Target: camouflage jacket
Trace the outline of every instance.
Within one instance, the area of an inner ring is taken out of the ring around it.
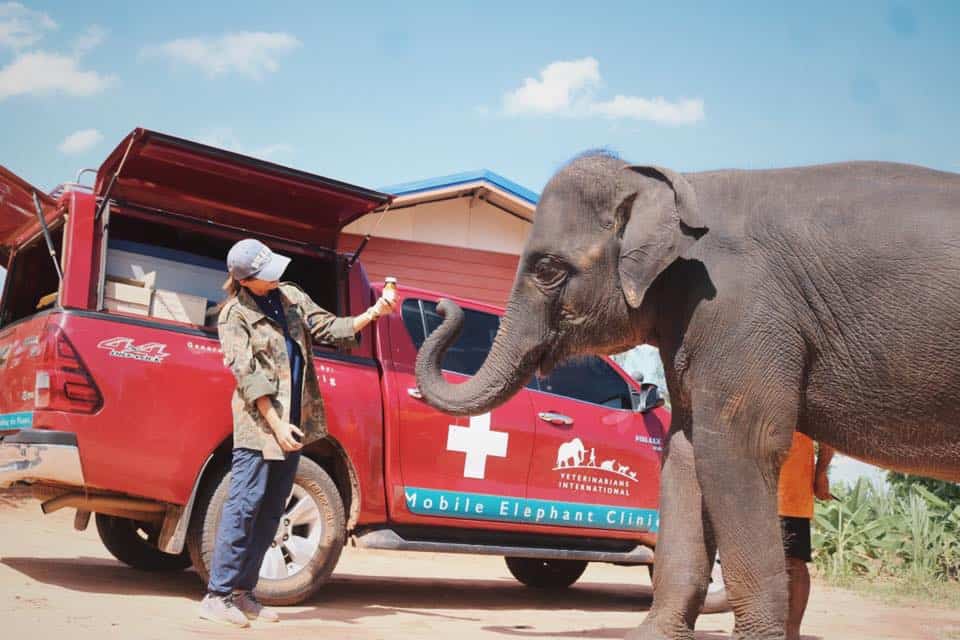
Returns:
[[[219,313],[218,328],[225,365],[231,369],[238,383],[232,401],[234,429],[234,447],[261,450],[265,459],[274,460],[284,459],[284,455],[269,426],[256,406],[256,399],[269,395],[281,419],[289,422],[292,379],[285,338],[281,327],[265,315],[246,289],[241,289],[238,296],[228,301]],[[281,296],[290,335],[299,347],[304,358],[300,428],[305,432],[304,444],[323,438],[327,433],[324,408],[312,356],[313,340],[331,343],[340,348],[348,348],[357,345],[351,317],[339,318],[321,308],[304,292],[295,285],[285,282],[280,285]]]

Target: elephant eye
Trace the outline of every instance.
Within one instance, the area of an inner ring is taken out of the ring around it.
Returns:
[[[564,264],[557,259],[548,257],[540,260],[536,265],[535,274],[538,281],[541,285],[548,287],[555,287],[562,283],[568,276],[568,270]]]

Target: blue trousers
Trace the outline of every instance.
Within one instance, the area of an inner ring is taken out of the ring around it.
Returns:
[[[239,590],[253,590],[258,580],[261,564],[274,539],[294,481],[300,457],[300,452],[287,453],[285,460],[265,461],[260,451],[235,447],[232,457],[231,476],[228,498],[223,508],[218,529],[207,592],[223,595]]]

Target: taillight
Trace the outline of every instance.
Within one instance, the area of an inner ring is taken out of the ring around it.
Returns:
[[[40,363],[35,378],[35,389],[34,400],[36,409],[41,410],[94,413],[102,407],[102,396],[94,381],[74,347],[60,327],[53,325],[48,328]]]

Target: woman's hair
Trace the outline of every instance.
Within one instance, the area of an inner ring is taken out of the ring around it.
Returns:
[[[230,274],[222,286],[222,289],[227,293],[224,303],[237,296],[239,293],[242,287],[239,280],[236,279]]]

